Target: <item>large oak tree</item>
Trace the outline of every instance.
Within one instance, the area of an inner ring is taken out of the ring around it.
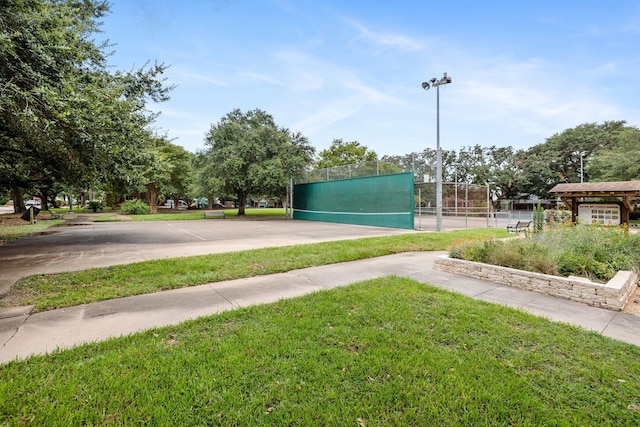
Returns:
[[[544,142],[528,149],[523,158],[523,172],[519,182],[519,186],[522,192],[545,198],[550,197],[549,190],[558,183],[565,183],[580,182],[581,178],[586,181],[590,181],[592,177],[581,170],[581,165],[586,172],[589,161],[600,152],[608,149],[614,145],[620,133],[625,127],[625,121],[609,121],[601,124],[593,123],[586,123],[553,135]]]
[[[595,153],[585,168],[587,176],[596,181],[623,181],[640,180],[640,130],[634,127],[627,127],[617,134],[612,144],[605,149]]]
[[[248,195],[285,195],[289,179],[301,173],[312,160],[314,152],[307,139],[298,132],[292,132],[276,125],[271,115],[259,109],[255,109],[244,113],[240,109],[235,109],[222,118],[218,123],[212,125],[206,136],[206,150],[202,153],[206,156],[205,169],[211,176],[219,179],[225,193],[234,194],[239,202],[239,215],[245,215],[244,205]]]

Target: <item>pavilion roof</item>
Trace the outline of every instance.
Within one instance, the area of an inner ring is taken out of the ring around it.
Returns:
[[[550,190],[550,193],[560,196],[575,196],[582,197],[586,196],[597,197],[636,196],[640,195],[640,181],[620,181],[618,182],[598,182],[576,183],[564,183],[558,184]]]

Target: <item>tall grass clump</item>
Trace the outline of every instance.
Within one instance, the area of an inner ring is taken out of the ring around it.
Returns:
[[[539,200],[537,205],[534,209],[533,218],[533,228],[535,233],[543,232],[545,215],[544,208],[543,209]]]
[[[631,270],[640,271],[640,234],[630,234],[624,227],[581,226],[553,228],[521,239],[498,240],[483,242],[468,242],[449,249],[450,257],[553,275],[585,277],[595,281],[608,281],[620,270]]]

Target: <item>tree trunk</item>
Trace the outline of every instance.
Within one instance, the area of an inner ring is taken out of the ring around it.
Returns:
[[[150,213],[157,213],[157,202],[159,194],[159,190],[155,183],[156,182],[150,182],[146,184],[145,183],[147,200],[150,208]]]
[[[52,206],[57,208],[58,206],[57,201],[58,193],[56,192],[52,192],[54,193],[49,194],[49,198],[48,202],[51,203]]]
[[[48,189],[42,189],[41,191],[40,198],[41,202],[41,208],[39,209],[47,211],[48,209],[49,193]]]
[[[238,211],[238,216],[245,216],[245,200],[246,196],[244,192],[239,190],[237,194],[239,206]]]
[[[26,208],[24,204],[23,198],[23,194],[21,189],[17,187],[12,188],[12,193],[14,208],[14,213],[21,213],[26,211]]]

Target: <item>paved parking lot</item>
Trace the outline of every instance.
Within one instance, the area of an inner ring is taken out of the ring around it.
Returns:
[[[416,232],[412,230],[278,219],[260,220],[212,219],[195,221],[123,222],[95,223],[66,221],[63,225],[47,229],[46,234],[29,236],[0,246],[0,293],[4,292],[21,277],[31,274],[70,271],[153,259],[179,257],[244,250],[250,249],[399,234]]]

